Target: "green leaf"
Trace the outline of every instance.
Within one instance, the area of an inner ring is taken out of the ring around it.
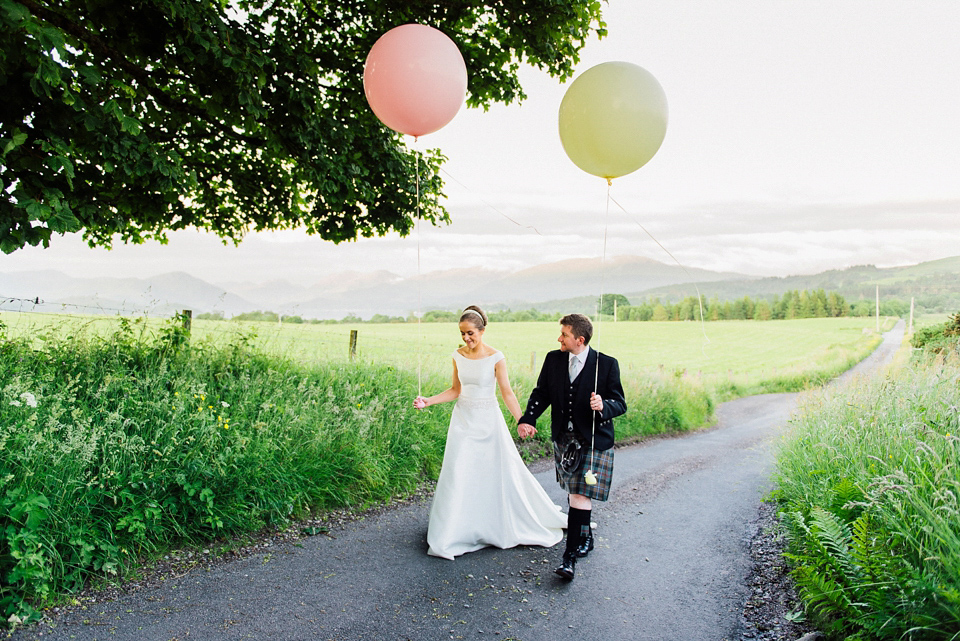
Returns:
[[[80,222],[67,207],[60,207],[55,209],[47,222],[49,229],[59,234],[78,231],[82,228]]]
[[[137,119],[125,116],[121,116],[120,121],[122,130],[136,136],[141,132],[141,124]]]
[[[25,143],[28,137],[26,133],[20,132],[18,130],[14,130],[15,132],[11,140],[8,140],[4,146],[4,153],[9,153],[9,152]]]

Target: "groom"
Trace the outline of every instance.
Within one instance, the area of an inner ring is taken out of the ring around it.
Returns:
[[[585,557],[594,547],[591,520],[592,499],[607,501],[612,478],[614,434],[613,418],[627,412],[617,360],[588,347],[593,331],[590,319],[581,314],[569,314],[561,319],[560,349],[548,352],[535,388],[530,395],[525,414],[519,419],[518,434],[522,439],[536,434],[536,419],[551,405],[551,436],[554,446],[556,472],[559,484],[568,494],[569,509],[566,547],[561,566],[554,571],[566,580],[573,580],[577,558]]]

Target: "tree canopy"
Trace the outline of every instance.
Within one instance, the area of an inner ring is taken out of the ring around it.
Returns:
[[[606,34],[598,0],[285,0],[0,0],[0,247],[6,254],[28,245],[49,245],[53,233],[82,231],[89,244],[109,247],[114,242],[165,241],[167,231],[193,227],[214,232],[226,241],[238,242],[247,231],[301,227],[333,242],[411,230],[417,209],[416,152],[405,145],[402,136],[381,125],[366,103],[361,82],[366,55],[380,34],[411,21],[436,27],[457,42],[468,69],[468,106],[481,107],[524,99],[517,72],[523,61],[562,79],[570,76],[588,36]],[[434,223],[450,219],[442,204],[441,153],[434,149],[420,154],[420,216]]]

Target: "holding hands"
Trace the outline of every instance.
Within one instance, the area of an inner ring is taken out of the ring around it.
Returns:
[[[529,424],[524,423],[520,423],[517,428],[518,436],[522,439],[534,436],[537,432],[536,428]]]

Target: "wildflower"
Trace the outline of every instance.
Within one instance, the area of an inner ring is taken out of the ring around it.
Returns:
[[[24,401],[26,405],[32,408],[36,408],[38,404],[36,397],[32,393],[28,392],[24,392],[20,395],[20,399]]]
[[[221,401],[221,406],[225,408],[229,408],[230,407],[229,403],[225,402],[226,401]]]
[[[9,402],[11,406],[20,407],[21,405],[21,403],[19,401],[15,400]]]

